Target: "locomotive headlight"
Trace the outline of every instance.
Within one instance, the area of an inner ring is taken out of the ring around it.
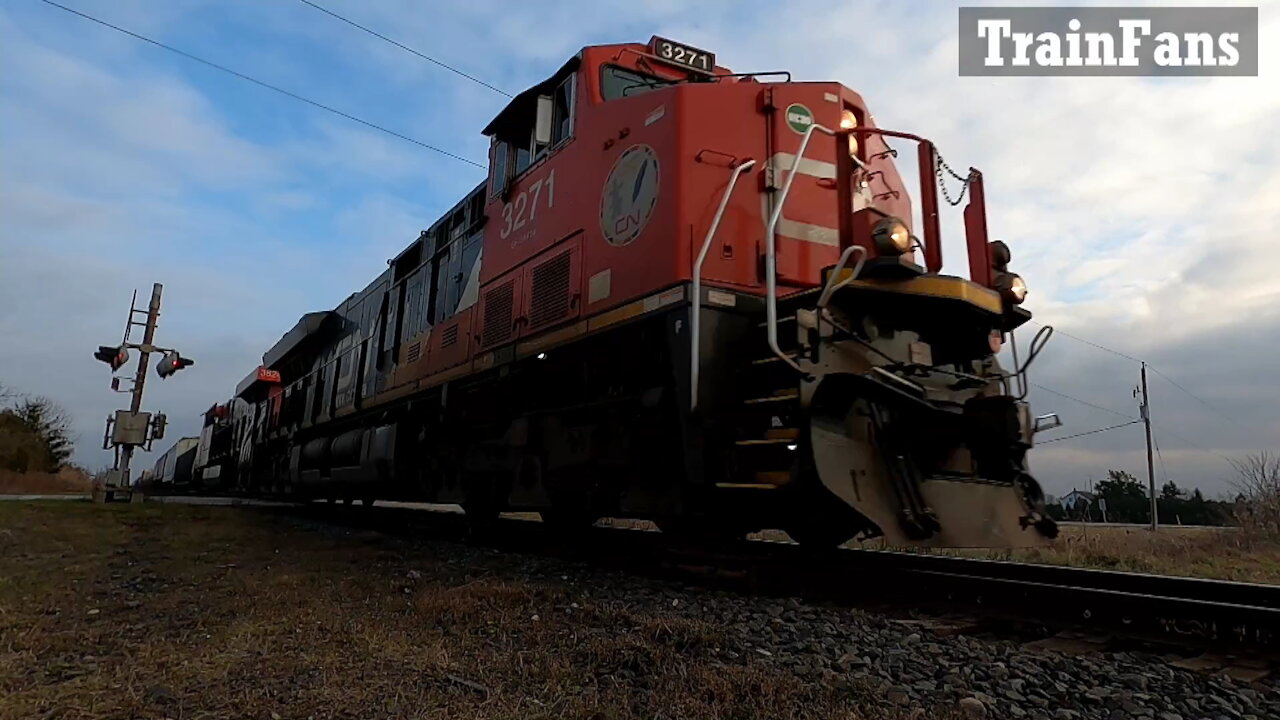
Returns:
[[[846,109],[842,111],[839,127],[843,130],[850,130],[857,127],[857,120],[856,115],[850,110]],[[858,141],[856,136],[852,134],[848,137],[849,147],[849,151],[851,155],[857,155],[858,149]]]
[[[1025,299],[1028,289],[1024,280],[1018,274],[1005,272],[997,275],[994,282],[995,289],[1007,300],[1013,304],[1021,304]]]
[[[883,256],[904,254],[912,248],[912,239],[906,224],[901,220],[895,217],[885,217],[878,222],[871,233],[878,253]]]

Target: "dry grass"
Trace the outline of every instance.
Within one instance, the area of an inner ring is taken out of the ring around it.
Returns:
[[[459,548],[445,543],[426,544],[312,525],[286,516],[231,508],[73,503],[5,503],[0,512],[0,718],[594,718],[923,718],[884,710],[879,696],[807,683],[783,670],[754,660],[725,664],[709,651],[729,641],[721,628],[618,600],[596,600],[599,594],[552,577],[529,579],[516,570],[519,560],[466,553],[473,563],[458,562]]]
[[[1059,536],[1048,548],[1004,550],[947,550],[925,551],[964,557],[1100,569],[1274,584],[1280,584],[1280,533],[1271,524],[1245,523],[1240,527],[1216,527],[1164,526],[1154,536],[1148,529],[1133,527],[1065,525]],[[789,537],[780,530],[767,530],[748,536],[754,539],[789,542]],[[893,548],[875,541],[864,544],[849,542],[846,547],[880,550]],[[647,521],[615,520],[607,524],[626,527],[652,527]]]
[[[75,468],[65,467],[55,473],[28,472],[24,474],[0,468],[0,494],[41,494],[88,493],[91,489],[91,480],[87,474]]]
[[[1280,584],[1280,543],[1271,537],[1233,528],[1163,528],[1155,533],[1143,528],[1066,526],[1053,544],[1046,548],[1005,551],[948,551],[964,556],[1102,569],[1276,584]]]

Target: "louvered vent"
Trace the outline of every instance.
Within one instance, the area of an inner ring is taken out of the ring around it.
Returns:
[[[531,273],[531,287],[529,321],[530,328],[536,328],[561,320],[570,313],[570,281],[571,259],[569,252],[565,252],[557,257],[538,266]]]
[[[416,362],[421,358],[422,342],[420,341],[409,346],[406,355],[406,363],[411,363]]]
[[[513,332],[514,289],[514,279],[486,293],[484,299],[485,308],[481,333],[481,345],[487,347],[510,340]]]
[[[459,332],[459,327],[456,323],[443,330],[441,338],[441,347],[444,348],[452,346],[457,343]]]

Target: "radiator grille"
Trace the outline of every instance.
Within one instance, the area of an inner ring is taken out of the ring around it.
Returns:
[[[481,344],[486,347],[501,343],[511,339],[513,330],[514,292],[514,279],[498,287],[488,291],[485,295],[484,302],[485,307],[481,333]]]
[[[543,263],[532,270],[529,319],[529,328],[536,328],[553,323],[566,317],[570,311],[570,292],[571,258],[569,253],[565,252],[555,258]]]
[[[406,363],[411,363],[416,362],[421,358],[422,342],[420,341],[409,346],[406,353]]]
[[[441,338],[441,347],[444,348],[452,346],[457,342],[459,334],[459,325],[456,323],[443,330]]]

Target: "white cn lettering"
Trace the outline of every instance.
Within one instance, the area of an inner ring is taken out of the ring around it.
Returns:
[[[1001,52],[1001,40],[1010,36],[1012,25],[1010,20],[999,20],[979,19],[978,24],[978,37],[987,39],[987,54],[984,60],[984,67],[1001,66],[1005,64]]]
[[[1135,52],[1141,43],[1140,36],[1151,35],[1151,20],[1141,20],[1123,19],[1118,22],[1123,34],[1122,45],[1122,53],[1118,65],[1130,67],[1139,65],[1139,60]]]

